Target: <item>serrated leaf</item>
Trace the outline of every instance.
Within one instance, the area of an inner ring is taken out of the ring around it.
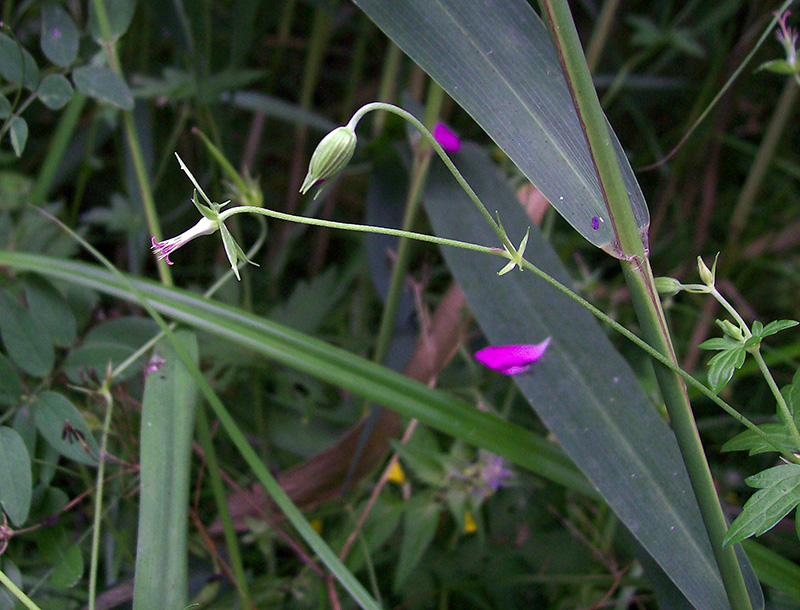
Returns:
[[[97,458],[99,451],[97,443],[83,417],[68,399],[58,392],[46,391],[37,396],[30,407],[33,414],[35,424],[43,438],[60,454],[70,459],[84,464],[93,466],[97,464]],[[75,431],[71,433],[69,427]]]
[[[765,326],[760,334],[761,338],[769,336],[798,325],[798,322],[794,320],[777,320],[769,323]]]
[[[10,120],[10,125],[9,134],[11,141],[12,147],[17,157],[20,157],[25,148],[27,141],[29,132],[27,123],[21,116],[13,116]]]
[[[710,359],[708,364],[709,368],[708,377],[710,387],[716,393],[720,391],[731,379],[735,370],[741,367],[745,360],[746,356],[746,351],[741,347],[722,351]]]
[[[415,498],[408,502],[403,520],[403,536],[393,586],[394,591],[398,592],[416,567],[433,539],[438,525],[441,507],[435,500],[432,494],[426,494]]]
[[[741,346],[741,342],[727,336],[725,337],[719,337],[706,340],[699,345],[700,349],[713,350],[726,350],[739,347]]]
[[[764,471],[748,478],[745,482],[754,487],[762,487],[745,504],[741,513],[733,522],[723,541],[724,545],[734,544],[752,536],[761,535],[772,528],[800,503],[800,464],[785,464]]]
[[[62,67],[69,67],[77,56],[79,43],[79,32],[68,12],[61,6],[54,2],[46,2],[41,8],[41,47],[44,54],[50,61]]]
[[[41,378],[46,376],[51,370],[55,361],[55,354],[53,346],[48,337],[39,332],[34,319],[22,305],[5,290],[0,290],[0,333],[9,358],[24,371],[32,376]]]
[[[130,89],[123,79],[109,68],[102,66],[83,66],[73,70],[72,76],[73,82],[78,90],[90,97],[110,104],[124,110],[132,110],[134,102]]]
[[[52,110],[58,110],[67,104],[72,98],[74,94],[74,90],[68,79],[62,75],[58,74],[49,74],[43,78],[37,90],[37,95],[40,101],[47,107]]]
[[[5,34],[0,33],[0,75],[8,81],[15,84],[21,84],[29,90],[35,90],[39,80],[39,69],[32,55],[14,40]]]
[[[750,455],[779,451],[751,430],[745,430],[727,441],[723,446],[721,451],[749,451]],[[774,423],[770,424],[764,424],[758,427],[769,436],[776,445],[781,448],[783,452],[788,453],[798,450],[793,446],[793,439],[790,433],[784,425],[780,423]]]
[[[32,478],[30,457],[24,442],[16,430],[3,426],[0,430],[0,506],[14,526],[21,527],[27,519],[31,503],[32,491]]]

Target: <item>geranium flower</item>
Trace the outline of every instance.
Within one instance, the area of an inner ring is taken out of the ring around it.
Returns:
[[[162,242],[157,242],[154,236],[151,240],[152,245],[151,248],[158,260],[166,260],[167,264],[172,265],[173,263],[168,258],[171,253],[199,236],[209,235],[219,230],[220,223],[204,216],[191,228],[177,236]]]
[[[548,338],[537,344],[519,344],[500,346],[489,346],[478,351],[474,356],[477,360],[486,366],[507,375],[514,375],[527,371],[531,364],[537,361],[542,357],[552,338]]]

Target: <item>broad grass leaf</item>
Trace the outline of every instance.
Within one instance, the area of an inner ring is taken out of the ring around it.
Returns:
[[[24,442],[16,430],[3,426],[0,430],[0,506],[15,527],[20,527],[25,523],[30,509],[32,493],[32,478],[30,457]]]
[[[513,379],[565,451],[592,482],[623,523],[692,604],[701,609],[727,609],[728,603],[693,493],[672,431],[654,408],[627,362],[617,352],[596,320],[588,312],[532,274],[515,272],[499,277],[495,274],[502,262],[473,252],[446,248],[441,250],[491,345],[538,342],[549,336],[553,339],[545,355],[527,372]],[[424,199],[428,216],[437,235],[488,245],[495,243],[496,237],[472,203],[441,164],[432,164]],[[506,181],[498,175],[485,151],[467,142],[453,160],[489,209],[499,211],[513,243],[519,243],[530,223]],[[553,250],[536,229],[532,226],[527,251],[532,262],[567,285],[572,281]],[[760,591],[756,580],[745,560],[745,570],[752,585],[756,608]]]

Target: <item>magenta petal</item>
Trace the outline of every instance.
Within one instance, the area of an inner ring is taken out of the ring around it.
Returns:
[[[540,359],[549,345],[551,339],[549,337],[539,344],[523,344],[500,346],[489,346],[479,351],[474,355],[477,360],[486,366],[507,375],[514,375],[526,371],[530,365]]]
[[[433,135],[436,140],[446,152],[458,152],[461,147],[461,142],[458,136],[443,123],[437,123],[434,128]]]

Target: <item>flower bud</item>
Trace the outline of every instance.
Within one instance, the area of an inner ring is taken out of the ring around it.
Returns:
[[[657,277],[654,281],[658,293],[668,297],[676,294],[682,290],[683,288],[682,284],[676,279],[671,277]]]
[[[329,133],[318,145],[310,160],[308,172],[299,191],[304,194],[314,186],[323,182],[336,175],[348,164],[354,153],[357,142],[357,138],[354,129],[349,126],[341,126]]]
[[[714,271],[710,270],[704,262],[700,256],[697,257],[699,275],[703,283],[709,287],[713,287],[715,282]],[[714,266],[716,266],[716,260]]]

